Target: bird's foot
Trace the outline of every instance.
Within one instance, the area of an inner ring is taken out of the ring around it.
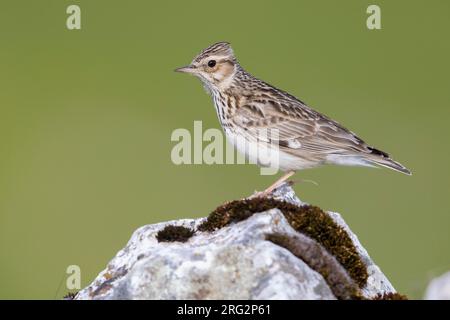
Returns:
[[[282,183],[273,188],[269,188],[263,191],[255,191],[249,198],[249,199],[258,198],[264,198],[271,197],[276,190],[285,185],[291,186],[295,184],[297,181],[290,180]]]
[[[263,191],[257,192],[259,191],[255,191],[251,196],[246,199],[263,198],[267,198],[272,192]]]
[[[263,191],[256,191],[249,197],[246,199],[261,198],[266,198],[271,197],[276,190],[284,186],[285,185],[292,186],[298,183],[303,182],[311,183],[317,186],[319,185],[318,183],[312,180],[302,179],[296,179],[294,180],[289,180],[277,185],[267,189]]]

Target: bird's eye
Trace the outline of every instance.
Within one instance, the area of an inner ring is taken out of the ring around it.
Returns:
[[[208,66],[212,68],[216,65],[216,61],[214,60],[209,60],[208,62]]]

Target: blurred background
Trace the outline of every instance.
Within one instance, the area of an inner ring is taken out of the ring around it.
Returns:
[[[294,187],[301,200],[341,213],[375,261],[400,292],[420,299],[429,280],[450,268],[449,126],[450,112],[450,41],[450,3],[446,1],[267,1],[164,1],[119,1],[3,0],[0,5],[0,284],[0,298],[16,299],[27,298],[49,299],[60,298],[69,291],[64,287],[67,265],[80,265],[83,287],[89,284],[123,246],[138,226],[173,219],[202,217],[225,201],[244,197],[271,184],[277,177],[260,175],[258,167],[251,165],[174,165],[170,160],[172,131],[177,128],[193,129],[193,120],[203,120],[203,128],[220,128],[212,103],[197,79],[173,72],[174,68],[187,64],[203,48],[217,41],[230,41],[243,67],[256,76],[297,96],[314,108],[339,121],[373,145],[387,152],[414,172],[410,177],[385,169],[326,167],[297,173],[296,178],[315,180],[319,185],[300,183]],[[382,30],[368,30],[366,8],[374,2],[381,7]],[[81,30],[68,30],[66,9],[71,3],[81,6]]]

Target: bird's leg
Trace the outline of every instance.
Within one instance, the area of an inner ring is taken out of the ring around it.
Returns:
[[[280,178],[265,190],[262,192],[266,195],[272,193],[276,188],[280,186],[288,179],[293,175],[295,174],[295,171],[289,171],[286,173]]]
[[[254,197],[262,197],[266,196],[270,194],[277,188],[280,186],[296,172],[294,171],[289,171],[286,173],[274,183],[265,190],[263,192],[259,192],[254,195]]]

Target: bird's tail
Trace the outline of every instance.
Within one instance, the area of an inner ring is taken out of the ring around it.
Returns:
[[[390,158],[388,154],[382,151],[378,150],[374,148],[369,148],[371,152],[367,157],[366,160],[372,164],[389,168],[394,170],[408,175],[412,175],[411,171],[398,162],[395,161]]]

